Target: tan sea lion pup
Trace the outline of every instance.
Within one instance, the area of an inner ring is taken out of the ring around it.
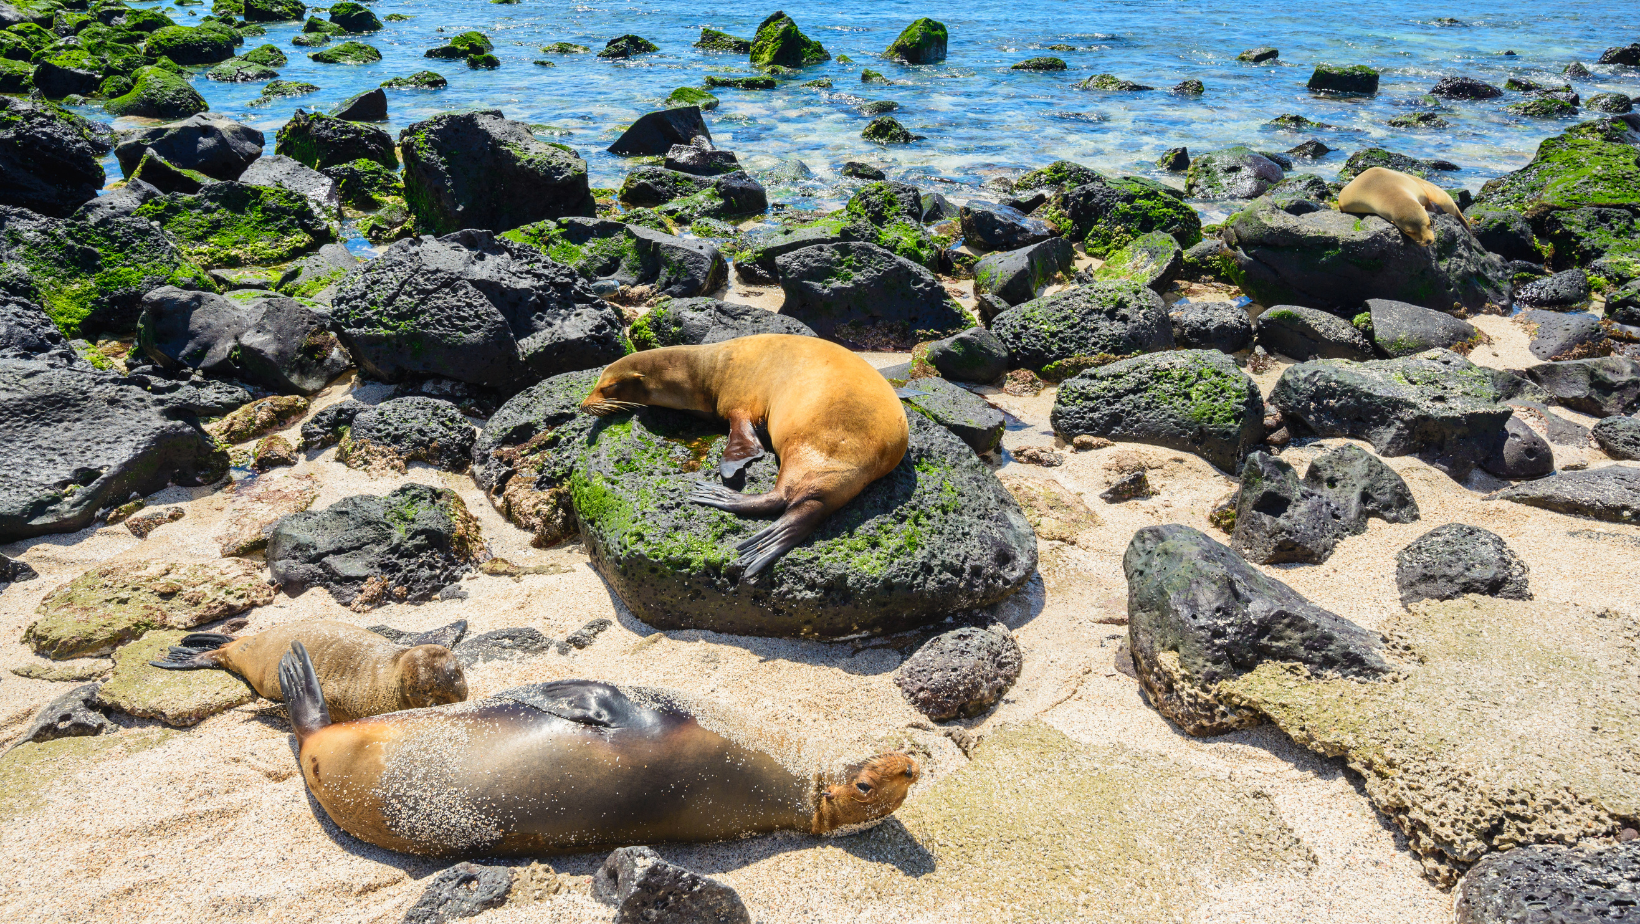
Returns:
[[[688,499],[741,515],[782,514],[774,523],[737,545],[744,576],[754,575],[801,541],[829,515],[899,464],[908,445],[908,424],[899,397],[883,376],[848,349],[817,337],[769,334],[743,337],[709,345],[668,347],[631,354],[609,365],[581,409],[600,416],[644,405],[672,408],[728,420],[730,437],[720,468],[721,477],[732,478],[765,452],[754,428],[765,427],[781,464],[775,489],[765,494],[745,495],[720,485],[701,483]]]
[[[1437,186],[1417,177],[1380,167],[1372,167],[1359,174],[1341,191],[1338,201],[1338,209],[1344,213],[1377,215],[1389,221],[1417,243],[1427,246],[1435,241],[1430,212],[1437,209],[1454,217],[1473,233],[1467,220],[1448,194]]]
[[[896,811],[920,773],[915,759],[889,752],[834,773],[817,772],[803,757],[754,736],[745,721],[675,693],[576,680],[559,681],[516,688],[470,703],[397,713],[333,724],[311,662],[298,643],[281,663],[280,679],[299,750],[299,767],[313,796],[337,825],[360,840],[389,849],[425,856],[486,856],[600,850],[634,844],[720,840],[784,830],[823,834],[848,833]]]
[[[221,668],[242,676],[261,696],[276,701],[282,698],[278,664],[295,641],[309,651],[332,714],[340,722],[409,709],[463,702],[468,694],[462,666],[448,647],[465,627],[462,623],[409,639],[409,645],[400,645],[373,631],[332,620],[305,620],[278,626],[257,634],[237,638],[215,633],[194,633],[184,637],[180,646],[173,647],[166,659],[149,662],[155,666],[176,670]]]

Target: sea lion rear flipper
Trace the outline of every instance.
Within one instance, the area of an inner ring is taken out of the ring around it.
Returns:
[[[697,483],[686,500],[727,511],[739,515],[767,515],[781,512],[787,507],[784,497],[776,492],[754,495],[743,494],[720,485],[704,481]]]
[[[235,640],[232,635],[204,632],[185,635],[177,646],[171,646],[164,658],[150,661],[150,665],[164,669],[175,670],[213,669],[221,666],[217,657],[217,651]]]
[[[279,680],[281,691],[292,726],[299,742],[321,729],[330,725],[332,721],[313,664],[301,642],[292,642],[291,651],[282,657],[279,666]]]
[[[404,639],[401,643],[407,647],[413,647],[425,645],[434,645],[451,648],[465,636],[468,625],[467,621],[463,619],[448,625]]]
[[[810,499],[788,507],[783,515],[772,524],[735,547],[741,553],[737,561],[743,565],[742,577],[749,577],[756,574],[799,543],[819,525],[826,515],[825,507],[819,499]]]
[[[730,418],[729,441],[724,451],[719,469],[721,477],[726,480],[739,476],[750,462],[764,455],[764,450],[749,417],[738,414]]]

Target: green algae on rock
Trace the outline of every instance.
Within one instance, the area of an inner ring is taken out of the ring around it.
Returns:
[[[882,53],[885,58],[896,59],[908,64],[934,64],[945,60],[947,56],[948,32],[946,25],[925,16],[913,22]]]
[[[151,200],[137,209],[137,216],[158,222],[181,250],[201,266],[214,267],[260,266],[282,263],[319,248],[333,238],[334,232],[305,197],[280,187],[255,186],[233,182],[212,183],[194,194],[171,194]]]
[[[200,65],[217,63],[232,57],[235,47],[241,39],[231,28],[213,23],[208,23],[198,27],[170,26],[159,29],[149,34],[144,44],[144,53],[152,58],[166,57],[180,65]]]
[[[1201,216],[1183,200],[1182,193],[1143,177],[1108,177],[1067,162],[1062,169],[1049,168],[1034,181],[1063,186],[1037,214],[1068,238],[1081,239],[1089,255],[1102,259],[1147,233],[1161,230],[1173,236],[1181,248],[1190,248],[1202,240]],[[1035,178],[1039,174],[1028,174],[1023,180]]]
[[[696,106],[704,111],[715,110],[721,102],[718,97],[705,90],[693,87],[680,87],[673,90],[666,99],[667,106],[673,107]]]
[[[1368,95],[1376,93],[1379,85],[1380,74],[1377,70],[1363,65],[1341,66],[1322,63],[1317,65],[1307,84],[1308,89],[1315,92],[1344,95]]]
[[[1092,278],[1097,281],[1130,281],[1153,289],[1159,292],[1164,291],[1179,275],[1183,267],[1183,253],[1177,241],[1172,235],[1162,231],[1153,231],[1136,238],[1125,246],[1109,254],[1101,267],[1094,271]]]
[[[317,63],[340,64],[361,64],[374,63],[381,60],[381,54],[379,50],[370,45],[355,41],[348,41],[335,46],[310,54],[309,58]]]
[[[391,78],[379,85],[387,89],[441,89],[447,86],[448,80],[434,71],[420,71],[408,76]]]
[[[794,21],[782,11],[777,11],[762,22],[757,30],[750,49],[750,62],[759,66],[777,65],[796,68],[820,63],[830,59],[830,55],[819,42],[811,39],[801,32]]]
[[[916,139],[904,126],[891,116],[883,115],[872,120],[862,131],[861,136],[866,140],[881,144],[908,144]]]
[[[207,102],[192,86],[179,77],[159,67],[142,67],[133,74],[132,88],[125,94],[107,101],[105,108],[112,114],[120,116],[140,116],[159,119],[179,119],[208,110]]]
[[[246,682],[231,672],[219,670],[174,671],[152,666],[151,660],[163,659],[171,646],[179,644],[186,633],[178,631],[156,631],[120,649],[114,654],[115,667],[112,675],[99,691],[99,698],[111,708],[141,718],[157,719],[174,727],[190,727],[209,717],[252,701],[257,695]]]
[[[658,52],[659,47],[643,37],[633,34],[627,34],[611,40],[607,43],[605,48],[597,52],[597,57],[607,59],[623,59],[640,55]]]
[[[752,42],[709,27],[702,27],[699,40],[692,47],[706,51],[726,52],[740,54],[749,54],[752,48]]]

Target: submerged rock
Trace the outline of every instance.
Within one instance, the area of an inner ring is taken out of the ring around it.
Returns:
[[[945,60],[947,55],[948,30],[944,23],[925,17],[913,22],[890,44],[883,54],[885,58],[896,59],[908,64],[934,64]]]
[[[773,65],[795,68],[816,64],[829,60],[831,56],[819,42],[811,39],[801,32],[794,21],[781,11],[776,11],[760,24],[754,37],[750,52],[750,61],[754,66],[765,67]]]
[[[935,637],[923,645],[895,671],[894,679],[907,701],[935,722],[976,716],[985,712],[1009,689],[1020,674],[1023,658],[1019,645],[1005,627],[999,625],[991,629],[964,627]]]
[[[398,139],[404,160],[405,201],[422,230],[446,234],[471,228],[501,232],[542,219],[594,215],[596,210],[589,188],[585,161],[566,147],[539,142],[524,123],[505,119],[499,109],[441,115],[407,127]]]
[[[662,156],[676,145],[712,147],[712,138],[701,114],[701,106],[687,105],[661,111],[646,113],[635,122],[608,148],[609,152],[621,156]]]

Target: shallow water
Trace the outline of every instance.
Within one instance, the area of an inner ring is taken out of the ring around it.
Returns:
[[[1526,163],[1540,140],[1577,120],[1522,119],[1503,109],[1522,94],[1486,101],[1445,103],[1448,130],[1390,129],[1388,118],[1427,105],[1426,91],[1443,75],[1468,74],[1499,86],[1511,75],[1559,85],[1565,64],[1581,60],[1597,73],[1573,86],[1585,97],[1605,89],[1640,95],[1640,69],[1593,66],[1603,48],[1640,39],[1640,5],[1612,0],[1530,3],[1343,2],[1281,5],[1236,0],[1078,3],[1059,0],[989,0],[952,5],[857,1],[784,7],[806,33],[855,64],[819,64],[771,91],[715,90],[723,104],[706,118],[718,146],[735,150],[754,172],[797,157],[816,175],[811,182],[771,182],[771,197],[803,207],[831,206],[840,200],[835,171],[846,160],[866,160],[910,180],[939,178],[966,183],[1063,158],[1106,169],[1183,182],[1153,166],[1162,150],[1183,144],[1194,154],[1238,143],[1281,152],[1313,136],[1337,151],[1299,169],[1332,178],[1350,152],[1372,145],[1461,165],[1446,183],[1477,190],[1484,181]],[[699,86],[707,74],[752,74],[746,57],[692,49],[704,24],[748,39],[769,9],[703,13],[700,4],[676,2],[602,3],[381,0],[370,5],[380,18],[396,12],[415,17],[361,39],[380,49],[383,61],[363,66],[316,64],[289,41],[301,24],[277,24],[244,47],[271,41],[291,57],[280,78],[317,84],[323,92],[251,108],[262,84],[228,84],[195,78],[212,109],[254,125],[271,135],[296,108],[325,109],[390,77],[431,68],[450,79],[444,91],[389,91],[390,132],[447,109],[493,108],[538,126],[542,138],[569,144],[588,159],[594,186],[618,186],[628,166],[604,150],[635,117],[658,107],[675,86]],[[925,13],[941,19],[950,29],[949,58],[941,65],[908,68],[877,57],[906,24]],[[1325,99],[1306,92],[1305,83],[1319,61],[1370,65],[1383,71],[1380,92],[1373,98]],[[495,71],[473,71],[459,61],[428,59],[422,53],[465,28],[489,34],[503,65]],[[860,100],[897,101],[896,117],[926,141],[887,149],[862,140]],[[593,54],[542,55],[540,45],[565,40],[597,49],[626,31],[644,35],[662,51],[623,62],[602,61]],[[1159,89],[1140,93],[1078,91],[1072,85],[1093,73],[1109,73]],[[1283,113],[1299,113],[1337,128],[1302,134],[1269,131],[1262,124]],[[1011,72],[1009,64],[1050,53],[1069,63],[1064,73]],[[1278,62],[1250,66],[1234,60],[1240,51],[1268,43],[1281,49]],[[1188,77],[1206,83],[1205,97],[1176,97],[1165,89]],[[858,75],[866,66],[885,73],[895,85],[862,85]],[[210,8],[173,8],[172,18],[188,24]],[[823,76],[835,81],[831,91],[802,88],[800,82]],[[1075,51],[1048,51],[1056,42],[1077,46]],[[1463,25],[1438,25],[1439,17],[1456,17]]]

